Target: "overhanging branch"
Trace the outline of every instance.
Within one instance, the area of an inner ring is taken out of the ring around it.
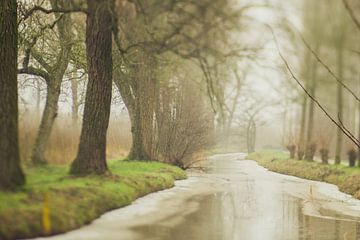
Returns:
[[[354,12],[353,10],[347,1],[348,0],[342,0],[343,3],[345,7],[353,21],[356,25],[359,30],[360,30],[360,20],[356,17]]]
[[[27,74],[41,77],[42,78],[48,83],[50,82],[50,76],[47,72],[40,69],[36,68],[30,66],[30,67],[18,69],[18,74]]]
[[[24,20],[25,20],[30,17],[33,13],[38,11],[42,12],[46,14],[57,13],[77,13],[75,12],[87,13],[87,11],[85,8],[79,7],[69,8],[71,9],[61,8],[47,9],[40,6],[35,6],[32,8],[24,14],[23,19]]]

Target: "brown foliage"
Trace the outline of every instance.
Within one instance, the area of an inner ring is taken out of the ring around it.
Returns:
[[[50,164],[69,164],[74,159],[77,150],[80,132],[80,125],[74,126],[71,116],[59,116],[56,121],[55,125],[50,138],[48,148],[45,155]],[[109,126],[107,140],[107,158],[109,159],[113,158],[124,157],[128,154],[131,144],[131,140],[130,127],[128,119],[123,119],[111,118]],[[39,122],[36,118],[26,115],[20,123],[20,139],[21,150],[20,148],[21,159],[26,162],[30,161],[31,154],[35,137],[36,135]]]

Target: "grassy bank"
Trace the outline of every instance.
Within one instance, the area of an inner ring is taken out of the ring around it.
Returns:
[[[289,159],[289,155],[283,152],[268,150],[264,150],[255,153],[249,154],[248,159],[256,160],[262,166],[272,171],[288,175],[296,176],[302,178],[330,183],[338,186],[341,191],[349,194],[360,200],[360,168],[352,168],[340,165],[325,165],[320,163],[314,162],[301,161]]]
[[[51,234],[61,233],[81,226],[90,222],[105,212],[130,204],[134,200],[149,193],[168,188],[174,186],[174,180],[186,178],[186,174],[179,168],[160,163],[152,162],[140,162],[112,161],[108,164],[113,175],[105,176],[91,176],[84,178],[77,178],[67,175],[68,167],[51,167],[32,169],[26,169],[27,179],[27,184],[24,189],[15,193],[0,192],[0,239],[8,239],[30,237],[34,237],[44,235],[44,228],[43,213],[49,210],[49,216],[51,227]]]

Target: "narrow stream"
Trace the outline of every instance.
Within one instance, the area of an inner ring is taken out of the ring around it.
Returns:
[[[278,204],[272,206],[275,207],[266,211],[261,208],[257,208],[258,202],[247,199],[241,199],[245,202],[237,202],[241,207],[237,207],[232,194],[217,194],[195,199],[193,200],[201,202],[199,210],[194,213],[187,216],[182,223],[174,228],[169,228],[165,227],[161,224],[157,224],[137,227],[133,230],[143,233],[144,239],[172,239],[176,240],[201,239],[215,240],[242,239],[254,240],[269,239],[274,239],[325,240],[360,239],[360,222],[330,219],[308,216],[303,214],[301,200],[287,195],[283,195],[281,200],[276,200]]]
[[[162,223],[136,227],[134,230],[143,234],[144,239],[162,239],[185,240],[193,239],[216,240],[244,239],[249,240],[283,240],[287,239],[310,240],[345,240],[360,239],[360,217],[343,215],[332,210],[319,208],[319,216],[306,215],[303,207],[307,204],[319,205],[319,200],[315,198],[309,200],[297,197],[297,190],[292,195],[293,189],[305,184],[311,184],[310,181],[295,181],[265,172],[256,170],[256,166],[253,162],[245,161],[239,161],[241,158],[219,162],[216,157],[209,173],[216,177],[225,176],[228,182],[221,192],[204,196],[197,196],[188,200],[200,203],[197,211],[185,217],[182,223],[172,228],[163,227]],[[338,200],[329,198],[328,202],[338,202]],[[310,195],[310,190],[305,195]]]
[[[259,166],[253,161],[244,160],[244,154],[229,154],[210,157],[208,172],[195,174],[187,180],[178,182],[175,188],[150,195],[138,200],[130,206],[107,213],[89,225],[74,231],[53,238],[58,239],[122,239],[135,240],[139,239],[158,240],[281,240],[360,240],[360,202],[343,193],[339,192],[335,186],[328,184],[300,179],[270,172]]]

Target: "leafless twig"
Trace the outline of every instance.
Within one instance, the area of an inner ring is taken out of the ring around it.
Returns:
[[[329,119],[347,136],[356,146],[360,148],[360,141],[352,134],[345,128],[344,130],[344,127],[340,120],[338,123],[326,110],[316,98],[310,94],[301,82],[295,75],[286,59],[281,52],[279,44],[274,32],[271,26],[267,25],[271,32],[275,43],[277,48],[278,53],[280,57],[285,65],[291,76],[297,83],[311,100],[315,102],[316,104]]]
[[[351,7],[347,1],[348,0],[342,0],[344,5],[350,16],[356,25],[359,30],[360,30],[360,21],[355,15]]]

